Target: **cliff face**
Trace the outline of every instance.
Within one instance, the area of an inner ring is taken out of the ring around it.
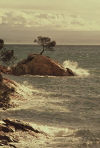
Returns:
[[[28,56],[27,59],[23,60],[16,65],[16,66],[11,68],[11,73],[15,75],[23,75],[27,74],[36,75],[42,75],[57,76],[73,76],[74,74],[70,69],[66,69],[66,70],[58,63],[48,57],[42,55],[36,54],[32,54]]]

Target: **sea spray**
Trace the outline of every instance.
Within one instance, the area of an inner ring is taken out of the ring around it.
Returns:
[[[71,60],[67,60],[63,62],[63,67],[66,68],[70,68],[76,75],[81,76],[89,76],[89,74],[88,70],[84,69],[79,67],[78,62],[70,61]]]
[[[32,96],[34,94],[32,93],[38,92],[38,90],[33,88],[33,86],[29,85],[27,81],[24,81],[23,84],[18,83],[17,86],[19,87],[16,88],[17,92],[25,97],[26,96],[27,97],[28,96]]]

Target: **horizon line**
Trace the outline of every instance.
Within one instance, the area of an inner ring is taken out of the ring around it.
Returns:
[[[55,46],[79,46],[77,45],[84,46],[100,46],[100,44],[58,44]],[[5,45],[29,45],[38,46],[40,45],[29,43],[5,43]]]

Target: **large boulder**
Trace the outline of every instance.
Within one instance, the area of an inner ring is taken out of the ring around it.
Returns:
[[[27,74],[36,75],[42,75],[57,76],[74,76],[74,73],[69,69],[65,69],[57,62],[53,60],[48,57],[38,54],[32,54],[28,56],[27,59],[25,59],[20,62],[15,66],[11,68],[11,73],[15,75],[23,75]]]

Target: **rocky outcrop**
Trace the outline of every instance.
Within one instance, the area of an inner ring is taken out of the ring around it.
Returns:
[[[3,78],[1,74],[0,75],[0,108],[6,109],[10,107],[11,107],[10,100],[10,94],[14,92],[14,88],[12,87],[7,86],[7,81],[10,81],[8,80]]]
[[[23,75],[27,74],[36,75],[42,75],[57,76],[74,76],[74,74],[70,69],[66,69],[66,70],[57,62],[53,60],[48,57],[38,54],[32,54],[28,56],[27,59],[25,59],[20,62],[14,67],[11,68],[11,74],[18,75]]]
[[[14,147],[14,148],[18,147],[17,148],[20,146],[15,146],[22,142],[23,143],[27,142],[29,137],[32,140],[30,141],[34,140],[34,137],[37,138],[40,136],[42,136],[46,138],[48,138],[48,136],[45,132],[41,131],[40,131],[27,123],[23,122],[23,121],[8,119],[4,119],[4,120],[0,122],[0,146]]]
[[[0,65],[0,72],[7,74],[7,73],[11,73],[10,70],[11,69],[9,69],[5,66]]]

